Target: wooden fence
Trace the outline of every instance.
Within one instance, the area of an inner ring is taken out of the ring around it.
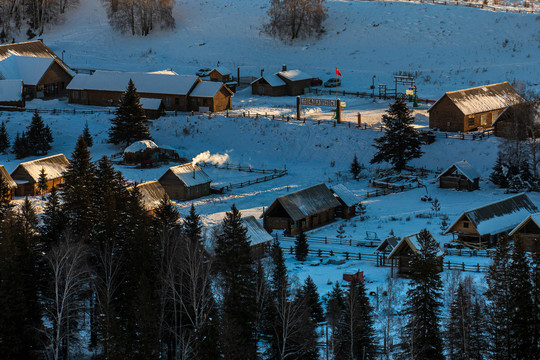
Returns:
[[[422,185],[418,185],[407,184],[403,185],[395,185],[391,187],[375,189],[376,190],[369,191],[363,194],[357,195],[360,199],[369,198],[387,195],[402,192],[416,188],[420,187]]]
[[[306,235],[307,243],[331,244],[340,245],[357,246],[372,247],[376,247],[380,244],[381,240],[380,239],[368,240],[359,240],[340,238],[336,238],[317,236]],[[275,236],[276,240],[295,241],[296,237],[282,235],[280,238],[276,232]]]
[[[494,250],[482,249],[484,250],[468,249],[456,249],[446,248],[448,249],[444,249],[445,255],[456,256],[467,256],[471,257],[473,256],[488,257],[492,258],[494,254]]]
[[[489,5],[488,0],[479,2],[465,1],[439,0],[391,0],[390,2],[406,2],[423,3],[443,5],[470,7],[492,11],[503,12],[518,13],[539,14],[540,10],[528,4],[533,4],[533,1],[525,1],[528,7],[525,6],[519,7],[515,5],[522,3],[520,2],[490,1],[493,3]],[[379,0],[356,0],[359,1],[381,1]]]
[[[271,174],[266,176],[257,178],[255,179],[237,183],[232,183],[228,185],[223,186],[219,188],[214,188],[214,192],[223,193],[232,189],[237,188],[242,188],[251,185],[268,181],[285,176],[289,172],[285,169],[275,169],[271,170],[267,169],[260,169],[238,165],[231,164],[227,162],[225,165],[219,165],[202,162],[198,164],[204,167],[214,167],[218,169],[236,170],[237,171],[256,173],[265,174]]]

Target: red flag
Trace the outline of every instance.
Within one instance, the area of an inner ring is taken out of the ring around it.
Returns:
[[[336,75],[340,75],[338,76],[343,77],[341,73],[338,69],[337,67],[336,69]]]

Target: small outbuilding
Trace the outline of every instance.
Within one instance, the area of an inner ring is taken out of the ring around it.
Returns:
[[[252,94],[256,95],[275,96],[295,96],[304,94],[310,90],[313,76],[299,70],[287,70],[287,66],[283,66],[282,71],[276,73],[272,75],[264,75],[255,80],[251,84],[252,90]]]
[[[42,193],[48,193],[53,187],[57,187],[64,182],[64,173],[67,169],[69,165],[69,160],[62,154],[58,154],[52,156],[21,163],[15,169],[10,175],[17,184],[16,196],[33,196],[41,194],[37,187],[41,171],[43,169],[47,179],[47,189]]]
[[[437,179],[441,188],[453,188],[459,190],[466,190],[471,191],[479,189],[479,181],[480,175],[466,160],[462,160],[453,164],[439,175]]]
[[[7,185],[9,189],[9,193],[8,200],[12,200],[15,195],[16,190],[17,186],[16,182],[14,181],[3,165],[0,165],[0,177],[3,181]]]
[[[252,94],[256,95],[271,96],[287,96],[287,84],[276,74],[262,76],[251,83]]]
[[[278,197],[268,208],[263,215],[263,221],[264,227],[269,233],[274,229],[285,230],[286,233],[293,235],[301,231],[306,231],[331,222],[334,220],[336,209],[342,205],[324,183],[320,184],[284,196]]]
[[[341,205],[340,207],[336,208],[336,216],[343,218],[348,219],[356,215],[356,206],[360,201],[360,199],[346,187],[342,184],[338,184],[331,189],[334,194]]]
[[[522,241],[522,244],[525,250],[531,252],[535,252],[540,251],[540,213],[536,213],[528,216],[517,226],[509,233],[509,236],[515,239],[518,238]]]
[[[500,237],[507,234],[518,225],[528,216],[537,213],[538,209],[526,194],[520,194],[477,208],[462,213],[452,225],[448,229],[445,233],[452,233],[454,241],[460,242],[469,247],[476,248],[480,248],[493,245]]]
[[[144,98],[140,98],[140,104],[145,113],[146,117],[153,120],[157,119],[162,116],[165,112],[165,107],[162,99]]]
[[[273,241],[273,237],[267,232],[259,221],[253,216],[243,217],[242,219],[245,226],[247,230],[248,240],[250,243],[252,257],[259,259],[264,257],[268,255],[270,249]]]
[[[141,202],[146,212],[153,215],[155,210],[159,205],[160,201],[167,195],[165,190],[161,184],[157,180],[153,181],[142,183],[135,186],[141,194]],[[129,187],[128,190],[131,190],[135,187]]]
[[[158,180],[163,187],[171,199],[183,201],[202,197],[210,194],[210,184],[212,180],[204,171],[201,167],[196,164],[190,163],[184,164],[169,168],[163,176]]]
[[[502,111],[493,124],[495,136],[518,140],[524,140],[529,138],[533,138],[537,139],[540,135],[540,125],[537,119],[540,119],[540,99],[538,99],[511,105]]]
[[[22,80],[16,79],[18,80],[0,80],[0,106],[25,108],[25,101],[23,95],[23,84]]]
[[[375,252],[380,254],[382,255],[381,264],[382,265],[387,264],[391,264],[387,257],[394,249],[397,245],[399,243],[400,239],[394,236],[390,236],[383,240],[375,250]]]
[[[222,66],[218,66],[210,71],[208,75],[211,81],[217,81],[225,83],[231,81],[232,79],[232,71],[227,68]]]
[[[429,127],[450,132],[462,132],[475,131],[484,128],[490,128],[500,113],[509,106],[525,101],[513,87],[507,82],[502,83],[487,85],[445,93],[428,111],[429,115]]]
[[[203,81],[198,83],[189,96],[190,106],[190,110],[201,112],[216,112],[228,110],[232,108],[232,103],[231,99],[234,94],[226,85],[220,82]]]
[[[418,238],[420,232],[412,235],[406,236],[397,244],[388,256],[387,261],[391,263],[394,268],[395,266],[397,275],[400,276],[407,277],[411,275],[410,262],[413,256],[418,253],[421,248]],[[437,245],[437,256],[440,260],[440,272],[443,268],[442,260],[444,255],[444,251],[430,233],[428,232],[430,236]]]

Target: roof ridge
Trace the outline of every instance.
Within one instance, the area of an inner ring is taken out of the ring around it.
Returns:
[[[447,92],[444,94],[451,94],[466,91],[478,89],[486,87],[491,87],[504,84],[507,83],[510,85],[508,82],[509,81],[504,81],[504,82],[492,84],[482,85],[475,87],[464,89],[456,90]]]
[[[52,155],[41,158],[20,163],[19,166],[31,163],[40,161],[45,160],[56,157],[61,156],[66,156],[62,153],[57,154],[53,155]],[[66,158],[67,160],[67,157]]]
[[[498,200],[499,201],[492,202],[483,206],[475,208],[468,210],[463,213],[464,214],[477,210],[490,206],[497,204],[501,202],[506,201],[510,199],[525,195],[528,199],[528,197],[525,192],[523,192],[518,194],[517,194],[504,199]]]

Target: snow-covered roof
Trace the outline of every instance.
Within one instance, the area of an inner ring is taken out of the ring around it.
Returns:
[[[436,106],[438,102],[446,96],[457,106],[464,115],[476,114],[505,108],[511,105],[523,102],[524,100],[514,88],[507,82],[488,85],[445,93],[428,111],[428,112]]]
[[[190,97],[213,98],[220,90],[224,86],[222,82],[208,81],[200,81],[196,86],[192,92],[190,93]]]
[[[139,93],[167,94],[180,95],[187,95],[199,78],[193,75],[176,75],[157,73],[133,72],[103,71],[95,71],[92,75],[84,74],[77,74],[66,88],[69,90],[92,90],[115,91],[124,92],[128,85],[130,79],[133,81],[136,88]]]
[[[0,45],[0,60],[8,57],[11,55],[25,56],[34,57],[40,57],[55,58],[58,60],[60,60],[56,54],[50,49],[40,40],[36,40],[24,42]]]
[[[388,256],[388,259],[390,259],[398,253],[404,246],[408,246],[414,253],[418,253],[421,248],[420,241],[419,243],[418,236],[420,233],[410,235],[406,236],[396,245],[392,251]],[[436,256],[440,256],[444,255],[444,252],[437,241],[434,238],[431,233],[428,232],[431,237],[436,243],[438,248]]]
[[[159,110],[160,107],[162,103],[162,99],[148,98],[140,98],[140,102],[141,106],[144,110]]]
[[[222,76],[227,75],[231,75],[232,73],[232,71],[226,67],[222,66],[219,66],[215,68],[210,71],[214,71],[214,70],[220,73]]]
[[[296,69],[292,70],[282,71],[275,74],[282,77],[293,81],[298,81],[311,79],[314,77],[300,70]]]
[[[158,146],[151,140],[143,140],[135,142],[127,147],[124,151],[124,153],[134,153],[140,151],[144,151],[147,149],[158,148]]]
[[[163,69],[165,70],[161,70],[149,72],[147,73],[151,74],[155,74],[170,75],[180,75],[171,69]]]
[[[19,79],[23,81],[25,85],[37,85],[51,65],[56,60],[53,58],[18,56],[12,55],[0,61],[0,79],[11,80]]]
[[[294,221],[297,221],[322,212],[341,206],[339,202],[325,184],[320,184],[277,198],[274,202],[268,209],[272,208],[275,203],[280,203],[283,208]]]
[[[263,80],[267,82],[270,86],[275,87],[281,86],[285,86],[287,84],[280,77],[275,74],[271,74],[273,75],[266,75],[259,78],[255,80],[251,83],[251,85],[257,82],[262,79]]]
[[[439,175],[436,179],[438,180],[441,176],[446,176],[455,171],[457,171],[463,174],[466,178],[472,182],[474,182],[474,179],[480,178],[479,174],[466,160],[462,160],[453,164]]]
[[[143,206],[146,211],[153,211],[159,204],[161,200],[166,194],[166,192],[162,185],[156,180],[140,184],[136,186],[139,191],[141,195],[141,202]],[[127,189],[132,189],[132,187]]]
[[[348,207],[354,206],[360,202],[360,199],[355,195],[346,187],[342,184],[338,184],[333,187],[332,190],[334,193],[338,198],[338,200],[340,200]]]
[[[188,187],[209,183],[213,180],[205,173],[201,167],[197,165],[193,165],[191,162],[186,164],[180,165],[173,167],[169,168],[170,171]]]
[[[392,251],[396,246],[398,244],[399,240],[398,238],[394,236],[390,236],[382,241],[381,244],[374,250],[381,252],[381,251],[385,251],[387,247],[391,247],[390,248]]]
[[[14,102],[21,101],[23,98],[22,91],[23,93],[23,84],[22,80],[18,79],[12,80],[0,80],[0,101],[5,102]]]
[[[514,121],[518,120],[527,123],[530,118],[535,116],[540,113],[540,99],[536,99],[512,105],[505,108],[497,117],[491,126],[495,126],[498,121],[502,121],[506,120],[510,121]],[[534,121],[538,123],[538,120]]]
[[[0,178],[2,178],[7,184],[9,188],[17,187],[17,184],[12,178],[3,165],[0,165]]]
[[[61,178],[69,165],[69,160],[62,154],[55,155],[31,161],[20,163],[12,173],[11,175],[14,180],[31,180],[37,184],[41,170],[44,169],[47,180]],[[29,175],[30,179],[27,179]]]
[[[485,206],[467,211],[460,215],[454,223],[448,228],[447,233],[452,232],[453,227],[465,216],[475,227],[479,235],[494,234],[502,233],[512,229],[530,215],[538,212],[538,208],[532,202],[526,194],[519,194],[508,198],[492,203]]]
[[[242,219],[247,229],[247,233],[249,241],[251,246],[259,244],[273,241],[273,237],[267,232],[257,219],[253,216],[243,217]]]
[[[540,213],[536,213],[528,216],[509,233],[510,236],[514,235],[517,232],[525,225],[530,221],[533,221],[540,229]]]

